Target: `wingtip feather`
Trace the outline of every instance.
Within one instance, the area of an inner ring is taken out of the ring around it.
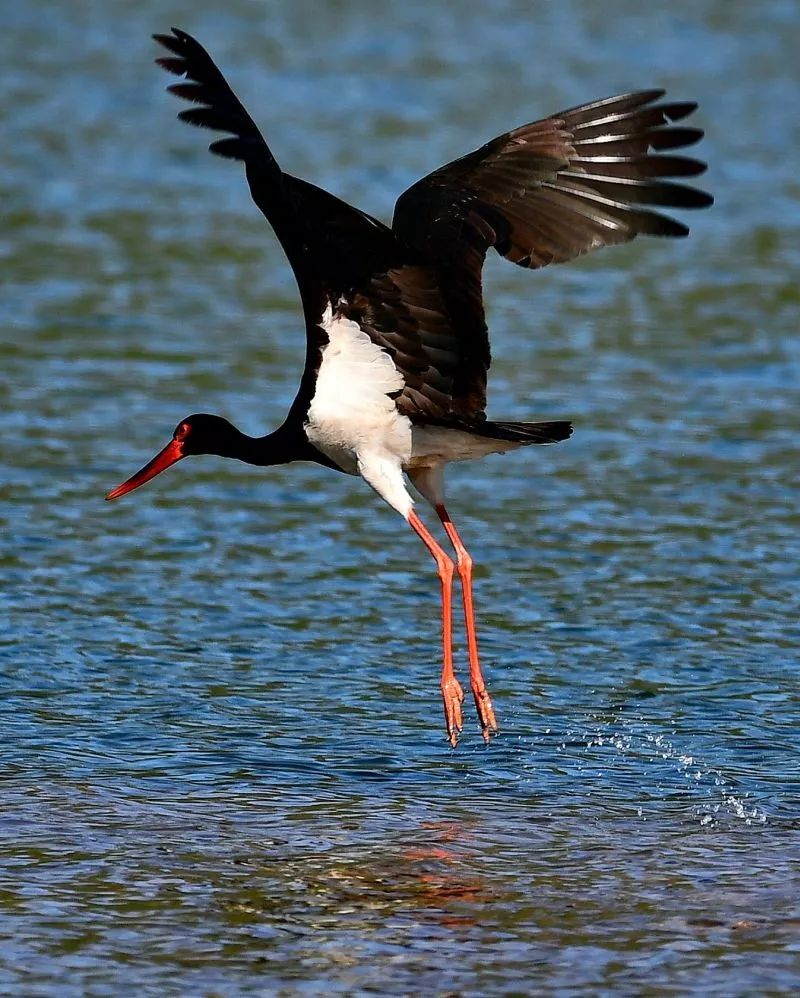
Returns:
[[[185,76],[188,70],[188,66],[185,59],[174,57],[160,57],[154,60],[159,67],[174,75]]]

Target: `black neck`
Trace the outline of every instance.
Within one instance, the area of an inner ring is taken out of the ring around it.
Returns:
[[[287,429],[285,425],[273,432],[261,437],[251,437],[234,427],[232,437],[226,441],[226,456],[232,457],[252,465],[267,466],[282,464],[297,460],[315,460],[316,453],[302,432]]]

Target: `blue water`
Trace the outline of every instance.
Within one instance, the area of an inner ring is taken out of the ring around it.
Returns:
[[[6,137],[0,159],[0,433],[0,620],[0,991],[31,994],[558,993],[795,994],[800,984],[800,813],[798,345],[800,9],[795,3],[547,4],[494,0],[468,11],[437,0],[380,10],[359,0],[327,4],[95,3],[16,5],[0,38],[0,96]],[[386,219],[397,193],[419,176],[515,124],[614,91],[663,84],[678,99],[698,99],[715,208],[692,217],[689,241],[641,242],[532,275],[492,259],[485,279],[494,353],[489,411],[499,417],[573,418],[577,432],[567,443],[452,468],[449,507],[474,556],[481,647],[502,733],[485,749],[469,707],[463,740],[454,753],[444,739],[438,690],[438,584],[426,553],[400,519],[357,481],[306,465],[260,470],[210,458],[188,461],[124,501],[105,505],[102,495],[152,456],[187,412],[219,411],[253,434],[276,427],[292,398],[303,362],[302,320],[291,273],[235,167],[207,155],[208,135],[179,125],[148,35],[178,23],[205,42],[266,133],[282,165]]]

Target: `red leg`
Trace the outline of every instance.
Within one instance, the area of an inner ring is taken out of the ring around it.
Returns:
[[[491,700],[480,668],[472,593],[472,572],[473,562],[443,504],[437,504],[436,510],[456,552],[458,572],[462,582],[463,602],[468,644],[470,682],[484,739],[487,743],[491,735],[497,731],[497,725]]]
[[[408,517],[409,524],[422,540],[435,559],[441,586],[442,608],[443,662],[441,678],[441,686],[448,739],[452,747],[456,747],[459,733],[462,729],[462,715],[461,706],[464,696],[463,691],[454,674],[452,644],[452,583],[454,567],[452,560],[431,535],[417,515],[412,510]]]

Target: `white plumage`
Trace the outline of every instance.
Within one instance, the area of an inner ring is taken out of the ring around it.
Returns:
[[[404,484],[402,470],[410,461],[412,449],[412,431],[410,419],[398,412],[392,395],[402,390],[405,381],[386,351],[374,343],[358,324],[333,312],[329,304],[321,323],[329,342],[323,347],[321,364],[305,427],[307,437],[316,447],[346,472],[361,475],[390,505],[407,518],[414,504]]]

